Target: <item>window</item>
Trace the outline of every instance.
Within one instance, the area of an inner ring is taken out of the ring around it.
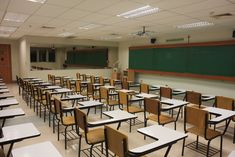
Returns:
[[[43,48],[39,50],[39,62],[46,62],[46,57],[47,59],[46,55],[47,57],[47,51],[45,50],[48,50]]]
[[[55,50],[53,49],[51,49],[48,54],[48,61],[51,62],[55,62]]]
[[[30,61],[33,62],[37,62],[37,50],[33,49],[31,49],[30,54]]]
[[[35,47],[31,47],[30,50],[30,61],[33,62],[55,62],[56,53],[55,49],[47,48],[41,48]]]

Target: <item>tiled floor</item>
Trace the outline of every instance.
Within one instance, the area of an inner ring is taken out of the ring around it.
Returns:
[[[15,95],[16,99],[20,102],[20,106],[12,106],[12,108],[19,107],[23,108],[23,109],[27,115],[19,117],[8,119],[5,125],[7,126],[21,123],[32,122],[38,129],[41,133],[40,137],[24,140],[14,145],[14,148],[29,145],[35,143],[46,141],[51,141],[59,151],[63,157],[77,157],[78,151],[78,140],[69,141],[67,150],[64,149],[64,139],[62,135],[60,141],[57,141],[57,134],[53,134],[52,127],[47,126],[49,121],[43,122],[43,118],[39,118],[33,110],[28,107],[22,98],[18,93],[18,86],[15,84],[7,84],[8,88],[9,88],[11,93]],[[129,148],[133,148],[144,144],[153,141],[152,139],[148,138],[145,141],[143,135],[137,133],[136,129],[143,127],[143,123],[133,127],[131,134],[128,131],[129,128],[127,123],[122,123],[120,130],[127,134],[129,138]],[[233,150],[235,150],[235,146],[232,142],[233,127],[234,123],[229,128],[229,133],[224,136],[223,147],[223,156],[226,157]],[[170,157],[174,156],[175,157],[180,157],[182,148],[182,140],[174,144],[168,156]],[[197,157],[204,156],[187,148],[185,148],[185,157]],[[165,148],[148,155],[149,157],[164,156],[166,149]],[[99,113],[95,114],[92,109],[89,115],[89,120],[95,120],[99,119]],[[179,117],[179,121],[177,123],[177,131],[183,131],[183,119]],[[216,147],[214,148],[219,148],[219,144],[220,142],[219,138],[211,141],[211,146]],[[186,140],[186,144],[187,143],[191,142],[197,138],[194,135],[190,134]],[[86,148],[88,147],[83,138],[82,148]],[[143,121],[143,114],[138,114],[139,120]],[[173,123],[165,126],[173,129]],[[207,143],[203,138],[199,138],[202,143]],[[216,154],[215,157],[219,157],[219,154]],[[83,153],[82,156],[86,156]],[[112,126],[116,126],[115,124]]]

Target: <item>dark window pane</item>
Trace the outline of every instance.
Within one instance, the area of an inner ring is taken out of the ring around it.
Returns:
[[[32,48],[30,50],[30,62],[37,62],[37,50]]]
[[[46,49],[42,48],[44,49],[40,49],[39,52],[39,62],[46,62]]]
[[[55,62],[55,49],[54,51],[53,49],[49,51],[48,57],[48,61],[51,62]]]

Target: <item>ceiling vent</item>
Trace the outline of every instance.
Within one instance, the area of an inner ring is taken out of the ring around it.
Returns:
[[[214,15],[213,16],[214,12],[209,13],[211,14],[211,17],[217,19],[221,18],[230,17],[234,15],[230,13],[225,13]]]
[[[47,26],[41,26],[42,29],[55,29],[57,27]]]

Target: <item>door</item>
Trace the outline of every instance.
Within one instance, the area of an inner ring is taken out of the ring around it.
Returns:
[[[6,44],[0,44],[0,77],[2,77],[5,83],[10,83],[12,81],[12,77],[11,62],[11,49],[10,45]]]

